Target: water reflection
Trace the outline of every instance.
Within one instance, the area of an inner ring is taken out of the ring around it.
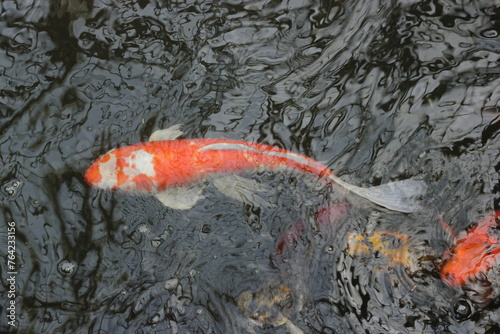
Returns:
[[[448,234],[440,228],[439,215],[457,231],[462,231],[499,207],[498,83],[498,3],[487,1],[269,1],[251,2],[41,1],[2,1],[0,12],[0,143],[2,208],[0,238],[6,238],[6,222],[16,221],[17,317],[19,332],[85,332],[248,333],[291,332],[285,325],[258,327],[238,305],[238,299],[246,290],[255,293],[266,286],[287,287],[294,301],[277,310],[304,333],[365,332],[490,332],[499,331],[498,301],[482,308],[461,289],[448,287],[426,257],[431,251],[438,255],[453,245]],[[357,201],[342,217],[327,217],[330,223],[318,224],[318,208],[342,200],[309,190],[297,176],[268,174],[254,176],[276,189],[276,208],[255,208],[221,196],[212,188],[206,188],[208,199],[187,212],[169,210],[151,199],[89,189],[82,176],[92,161],[107,150],[147,140],[152,131],[183,123],[187,138],[228,138],[263,143],[298,152],[324,163],[350,183],[365,186],[418,176],[430,186],[425,211],[414,215],[395,214]],[[423,257],[414,270],[365,253],[363,259],[348,253],[348,234],[371,235],[384,231],[400,232],[416,242],[415,254]],[[292,243],[275,248],[287,231],[297,231]],[[0,317],[0,329],[7,328],[6,317]],[[1,298],[3,315],[9,298]],[[0,254],[5,260],[7,248],[1,247]],[[494,267],[487,277],[494,277],[498,270]],[[6,283],[6,271],[1,270],[0,277]]]

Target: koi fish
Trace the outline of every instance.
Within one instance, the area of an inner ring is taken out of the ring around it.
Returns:
[[[389,263],[400,264],[409,267],[410,263],[409,238],[408,235],[399,232],[381,231],[369,233],[348,233],[348,254],[354,257],[362,258],[372,256],[377,252],[386,259]]]
[[[469,230],[461,233],[456,237],[454,245],[450,250],[445,252],[443,261],[439,268],[442,279],[454,288],[465,286],[473,280],[480,274],[485,274],[494,267],[500,265],[500,225],[499,221],[500,215],[500,210],[499,210],[485,217]]]
[[[243,292],[237,299],[237,305],[244,315],[261,328],[265,328],[270,326],[275,327],[285,325],[289,333],[294,334],[303,334],[304,332],[289,319],[285,314],[290,310],[293,299],[292,291],[287,287],[283,285],[275,286],[272,284],[266,284],[259,288],[258,292],[247,291]]]
[[[346,215],[350,208],[350,205],[345,201],[342,201],[324,206],[319,208],[316,214],[315,221],[315,226],[318,231],[323,231],[334,225],[342,218]],[[301,219],[296,223],[294,224],[292,228],[286,231],[278,240],[276,246],[276,256],[282,256],[286,249],[291,249],[298,243],[305,231],[307,224],[305,219]]]
[[[288,169],[315,176],[329,184],[334,183],[351,192],[389,209],[402,212],[414,212],[420,208],[414,198],[423,195],[426,189],[424,182],[410,179],[392,182],[369,188],[362,188],[344,182],[322,164],[305,156],[273,146],[242,141],[221,139],[177,139],[182,133],[177,125],[167,129],[154,132],[148,142],[140,143],[115,149],[98,158],[86,171],[85,178],[88,184],[99,189],[116,189],[133,193],[152,193],[163,205],[176,209],[189,209],[199,200],[203,198],[202,192],[207,180],[211,180],[215,187],[224,194],[240,201],[261,204],[263,203],[256,194],[263,191],[263,187],[255,181],[238,176],[246,172],[263,169],[270,170]]]
[[[390,268],[400,267],[405,269],[406,274],[410,277],[419,277],[422,275],[428,275],[429,272],[435,269],[434,265],[435,259],[438,255],[434,250],[429,247],[423,242],[404,233],[391,231],[374,231],[372,232],[363,232],[359,233],[355,232],[348,233],[347,250],[347,254],[354,258],[356,258],[376,270],[386,270]]]

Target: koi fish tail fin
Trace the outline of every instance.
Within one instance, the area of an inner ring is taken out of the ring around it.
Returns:
[[[411,213],[422,209],[421,205],[417,202],[417,199],[425,194],[427,187],[424,181],[419,181],[410,179],[391,182],[384,184],[367,188],[358,187],[345,182],[336,177],[335,176],[334,181],[347,190],[388,209],[405,213]]]

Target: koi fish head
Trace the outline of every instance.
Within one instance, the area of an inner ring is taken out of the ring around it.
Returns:
[[[472,228],[458,237],[454,245],[451,250],[446,252],[444,256],[444,260],[439,268],[442,279],[448,283],[451,287],[458,287],[466,285],[485,274],[492,268],[500,264],[500,235],[498,234],[500,211],[498,211],[485,217]]]
[[[465,243],[459,243],[450,251],[445,252],[443,261],[439,268],[441,278],[452,287],[457,288],[466,285],[468,281],[472,279],[477,270],[476,265],[480,262],[482,253],[485,251],[484,245],[480,243],[474,243],[469,242]]]
[[[85,179],[88,184],[99,189],[115,189],[128,190],[151,191],[156,188],[156,172],[154,166],[154,156],[146,151],[135,146],[128,146],[113,150],[98,158],[88,169],[85,174]]]

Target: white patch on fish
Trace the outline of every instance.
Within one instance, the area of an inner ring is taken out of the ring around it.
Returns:
[[[117,184],[117,175],[116,162],[117,160],[115,154],[111,153],[108,153],[110,157],[109,161],[99,163],[99,171],[101,175],[101,181],[97,185],[98,188],[105,189],[110,189]]]
[[[127,175],[133,177],[140,174],[144,174],[152,178],[156,177],[156,172],[154,168],[154,155],[147,152],[143,150],[138,150],[134,152],[129,156],[125,158],[125,162],[130,166],[123,167],[123,172]]]

